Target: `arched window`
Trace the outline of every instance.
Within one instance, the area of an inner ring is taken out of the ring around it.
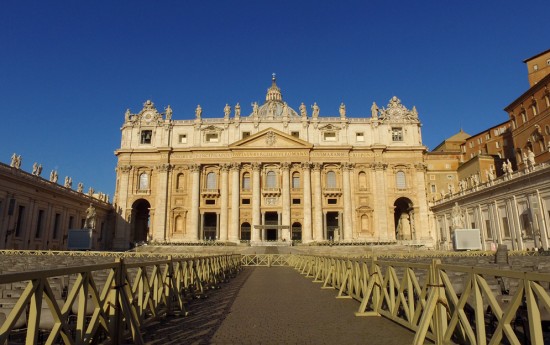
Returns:
[[[147,173],[141,173],[139,176],[139,190],[147,190],[149,187],[149,177]]]
[[[406,189],[406,180],[405,173],[402,171],[398,171],[396,174],[396,185],[397,189]]]
[[[185,174],[181,173],[177,175],[177,189],[183,189],[185,188],[185,184],[184,175]]]
[[[550,96],[546,95],[544,97],[547,109],[548,108],[550,107]]]
[[[516,117],[514,116],[511,117],[512,123],[512,129],[516,129],[517,128]]]
[[[525,111],[524,109],[521,113],[522,120],[522,124],[525,124],[527,121],[527,116]]]
[[[250,182],[250,173],[246,172],[242,175],[242,190],[249,190],[251,189]]]
[[[336,180],[336,173],[333,171],[328,171],[326,174],[326,180],[327,188],[335,188],[337,187]]]
[[[277,184],[276,183],[276,175],[274,171],[269,171],[267,172],[266,181],[266,188],[276,188]]]
[[[292,188],[295,189],[296,189],[300,188],[300,176],[299,172],[294,172],[292,175]]]
[[[361,171],[359,174],[359,187],[362,191],[363,190],[367,189],[367,176],[365,172]]]
[[[531,105],[531,109],[533,116],[539,115],[538,114],[538,110],[537,105],[538,104],[534,103]]]
[[[245,241],[249,241],[251,238],[251,227],[249,223],[247,222],[241,224],[241,227],[240,240]]]
[[[206,188],[209,189],[216,189],[216,174],[213,172],[209,172],[207,175],[207,184]]]

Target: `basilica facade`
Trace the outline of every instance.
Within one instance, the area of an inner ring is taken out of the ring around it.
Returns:
[[[199,104],[192,120],[175,120],[170,106],[160,113],[151,101],[146,101],[138,113],[126,112],[120,147],[115,153],[118,158],[116,187],[114,203],[118,214],[114,244],[115,248],[126,248],[130,243],[144,241],[171,242],[195,242],[207,240],[233,242],[300,241],[304,243],[325,241],[356,242],[381,242],[409,241],[426,244],[432,243],[426,194],[424,154],[427,148],[422,144],[421,127],[416,108],[407,109],[396,96],[383,108],[373,103],[368,117],[349,117],[343,103],[334,117],[321,116],[319,106],[315,103],[309,109],[302,103],[296,111],[285,102],[274,77],[263,104],[253,103],[250,112],[242,113],[240,104],[225,107],[218,118],[204,118]]]

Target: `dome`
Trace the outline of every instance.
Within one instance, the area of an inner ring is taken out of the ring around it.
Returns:
[[[273,119],[282,118],[285,114],[288,118],[295,117],[299,117],[298,113],[290,107],[283,101],[281,92],[279,88],[276,83],[275,73],[273,74],[271,87],[267,91],[266,96],[266,100],[264,104],[260,106],[255,105],[253,108],[257,108],[258,117],[266,119]],[[254,111],[248,116],[254,116],[255,110]]]

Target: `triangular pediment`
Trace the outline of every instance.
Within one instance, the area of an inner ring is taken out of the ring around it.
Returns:
[[[272,128],[269,128],[234,143],[229,146],[232,149],[262,148],[271,149],[276,149],[280,148],[289,149],[309,149],[313,147],[313,145],[305,141]]]

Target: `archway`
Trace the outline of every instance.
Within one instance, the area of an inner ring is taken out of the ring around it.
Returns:
[[[151,206],[147,200],[143,199],[138,199],[133,203],[132,208],[133,221],[132,224],[132,235],[130,240],[132,243],[141,242],[148,242],[148,237],[150,225],[150,219],[149,210]]]
[[[251,228],[250,223],[246,222],[245,222],[241,224],[240,239],[242,241],[250,241],[251,239]]]
[[[413,204],[411,200],[405,197],[402,197],[397,199],[394,203],[394,214],[395,234],[397,240],[409,240],[413,239],[413,225],[414,221]]]

